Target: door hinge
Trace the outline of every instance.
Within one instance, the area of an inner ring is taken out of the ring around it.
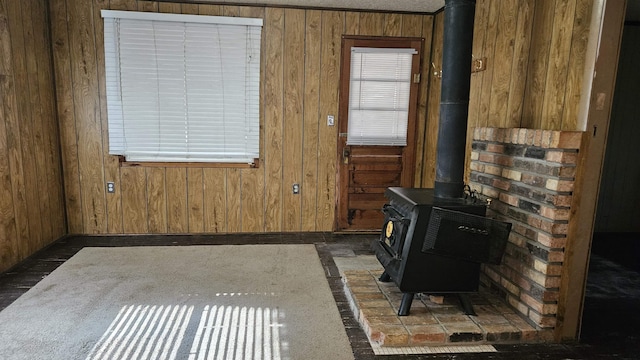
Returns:
[[[421,75],[420,73],[415,73],[417,74],[413,74],[413,83],[420,83]]]

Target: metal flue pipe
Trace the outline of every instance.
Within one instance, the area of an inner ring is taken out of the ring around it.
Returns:
[[[444,31],[441,88],[440,117],[437,147],[436,174],[434,196],[440,198],[463,198],[464,186],[464,174],[468,112],[470,84],[475,5],[475,0],[445,0],[444,17]]]

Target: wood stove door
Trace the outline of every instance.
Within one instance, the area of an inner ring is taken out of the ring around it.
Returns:
[[[415,164],[415,137],[422,43],[421,38],[345,37],[342,44],[342,61],[341,66],[337,180],[337,203],[335,229],[339,231],[358,230],[379,230],[385,217],[381,210],[385,202],[384,192],[387,187],[394,186],[412,187]],[[401,140],[377,139],[379,134],[407,137]],[[400,53],[398,63],[385,64],[394,53]],[[398,101],[386,101],[398,92],[407,94]],[[361,140],[357,137],[369,132],[372,137]],[[374,127],[378,133],[372,132]]]

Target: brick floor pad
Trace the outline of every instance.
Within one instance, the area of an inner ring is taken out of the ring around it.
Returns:
[[[513,343],[535,343],[551,341],[552,337],[551,331],[538,331],[518,315],[499,298],[491,294],[479,293],[469,295],[477,316],[464,315],[456,295],[438,296],[416,295],[408,316],[396,316],[402,295],[394,283],[383,283],[377,280],[383,270],[344,270],[342,273],[345,290],[355,316],[364,330],[371,342],[381,346],[424,346]]]

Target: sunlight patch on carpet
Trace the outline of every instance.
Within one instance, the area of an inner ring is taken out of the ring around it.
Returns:
[[[129,305],[122,308],[105,333],[96,344],[88,356],[86,360],[111,359],[175,359],[193,311],[193,306],[157,306]]]

